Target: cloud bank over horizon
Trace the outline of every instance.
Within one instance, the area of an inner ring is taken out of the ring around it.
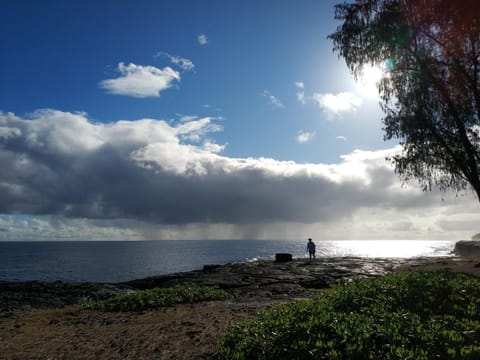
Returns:
[[[371,238],[442,238],[475,232],[480,219],[477,202],[471,197],[457,198],[449,194],[423,193],[415,187],[402,186],[385,157],[401,148],[371,151],[356,150],[343,156],[338,164],[307,164],[264,158],[234,158],[222,155],[226,145],[217,144],[211,136],[222,129],[214,117],[180,119],[173,122],[160,119],[121,120],[109,123],[92,122],[85,113],[72,113],[45,108],[23,118],[11,113],[0,113],[0,215],[0,239],[30,236],[22,231],[22,224],[38,234],[64,234],[65,238],[137,239],[216,238],[283,238],[302,237],[309,233],[326,239]]]

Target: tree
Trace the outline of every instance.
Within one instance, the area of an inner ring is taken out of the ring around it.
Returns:
[[[398,139],[403,146],[401,153],[391,157],[396,173],[405,180],[417,179],[424,190],[431,190],[435,184],[442,190],[465,190],[470,185],[480,198],[480,0],[357,0],[353,2],[336,5],[335,18],[343,22],[329,38],[333,40],[335,52],[345,59],[347,65],[355,76],[359,76],[365,64],[384,65],[385,75],[378,85],[382,108],[385,114],[383,119],[385,140]]]

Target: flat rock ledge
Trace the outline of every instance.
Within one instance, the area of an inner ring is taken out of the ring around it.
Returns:
[[[233,263],[225,265],[208,265],[202,270],[150,277],[116,284],[52,282],[24,282],[18,283],[0,282],[0,316],[7,316],[18,310],[28,310],[34,308],[57,308],[81,303],[91,300],[107,299],[119,293],[157,287],[169,287],[186,283],[191,283],[223,289],[229,292],[235,300],[240,302],[285,301],[310,297],[315,294],[315,290],[328,287],[339,279],[350,278],[381,276],[403,268],[413,269],[421,267],[438,268],[467,263],[469,268],[479,272],[478,260],[470,258],[453,257],[437,258],[343,258],[318,259],[311,262],[305,259],[293,259],[293,261],[282,263],[267,260]]]

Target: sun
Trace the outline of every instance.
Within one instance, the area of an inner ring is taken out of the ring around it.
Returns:
[[[356,81],[356,85],[361,95],[364,97],[372,99],[379,99],[378,84],[382,78],[385,74],[385,70],[379,66],[365,65],[362,70],[360,75]]]

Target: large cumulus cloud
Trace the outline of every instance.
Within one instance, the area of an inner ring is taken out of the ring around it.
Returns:
[[[382,151],[356,151],[343,157],[339,164],[302,164],[265,158],[232,158],[220,154],[223,147],[212,140],[213,133],[222,129],[213,118],[190,118],[185,121],[171,122],[155,119],[125,120],[109,123],[94,123],[84,113],[71,113],[54,110],[41,110],[25,118],[9,113],[0,115],[0,214],[52,215],[72,219],[94,219],[98,221],[126,219],[134,223],[179,227],[194,224],[213,224],[253,229],[258,234],[263,224],[338,224],[339,218],[359,222],[363,214],[377,212],[380,219],[390,212],[392,219],[402,212],[414,212],[421,208],[426,209],[439,205],[438,194],[423,193],[414,188],[402,188],[385,158],[393,149]],[[384,226],[392,229],[413,229],[409,219],[402,219]]]

